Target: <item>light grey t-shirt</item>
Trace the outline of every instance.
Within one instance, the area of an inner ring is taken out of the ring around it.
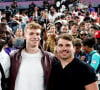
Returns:
[[[24,49],[21,54],[22,56],[22,60],[18,73],[17,78],[15,84],[15,90],[44,90],[43,79],[44,74],[43,76],[43,70],[42,66],[41,61],[42,54],[40,50],[39,51],[38,53],[34,54],[30,54],[26,52],[25,51]]]

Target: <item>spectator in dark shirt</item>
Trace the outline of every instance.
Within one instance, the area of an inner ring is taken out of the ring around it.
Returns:
[[[97,78],[94,70],[91,66],[74,57],[74,52],[73,54],[74,50],[73,39],[71,35],[67,34],[63,34],[62,36],[62,34],[55,40],[57,41],[56,44],[57,63],[55,64],[53,64],[53,68],[52,68],[49,86],[49,90],[98,90]]]

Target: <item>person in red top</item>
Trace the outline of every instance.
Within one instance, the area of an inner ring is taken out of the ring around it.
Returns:
[[[97,49],[97,51],[100,55],[100,30],[99,30],[95,33],[95,37],[97,41],[97,42],[94,48],[96,51]]]

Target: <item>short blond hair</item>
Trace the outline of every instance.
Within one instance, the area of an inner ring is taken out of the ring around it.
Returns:
[[[28,31],[26,30],[29,29],[40,29],[41,31],[41,25],[37,23],[33,22],[28,23],[25,27],[24,32]]]

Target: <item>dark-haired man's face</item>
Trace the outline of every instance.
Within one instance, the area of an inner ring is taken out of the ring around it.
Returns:
[[[73,25],[71,28],[71,30],[76,32],[78,30],[78,26],[77,25]]]
[[[63,39],[59,39],[57,43],[56,50],[57,48],[57,53],[58,57],[62,60],[66,60],[72,58],[74,56],[73,51],[74,53],[74,48],[72,42],[72,41],[67,40]]]
[[[80,19],[78,18],[74,21],[78,24],[80,21]]]
[[[88,30],[91,26],[91,24],[89,23],[85,23],[85,29]]]
[[[89,46],[84,46],[82,43],[82,48],[83,52],[88,53],[87,51],[88,47]]]
[[[66,18],[67,21],[70,21],[72,19],[71,16],[72,15],[67,15]]]
[[[4,46],[6,42],[7,38],[7,32],[8,32],[6,28],[0,28],[0,46]]]
[[[89,31],[91,35],[91,37],[94,37],[96,32],[97,31],[92,28],[91,27]]]
[[[77,45],[75,45],[74,48],[75,48],[75,52],[78,53],[81,51],[81,46]]]
[[[85,25],[81,25],[83,26],[80,26],[80,30],[85,30]]]
[[[86,31],[81,31],[80,33],[80,37],[83,41],[83,39],[87,39],[88,37],[88,33],[84,32]]]
[[[8,20],[4,19],[1,21],[7,23],[7,21]]]

